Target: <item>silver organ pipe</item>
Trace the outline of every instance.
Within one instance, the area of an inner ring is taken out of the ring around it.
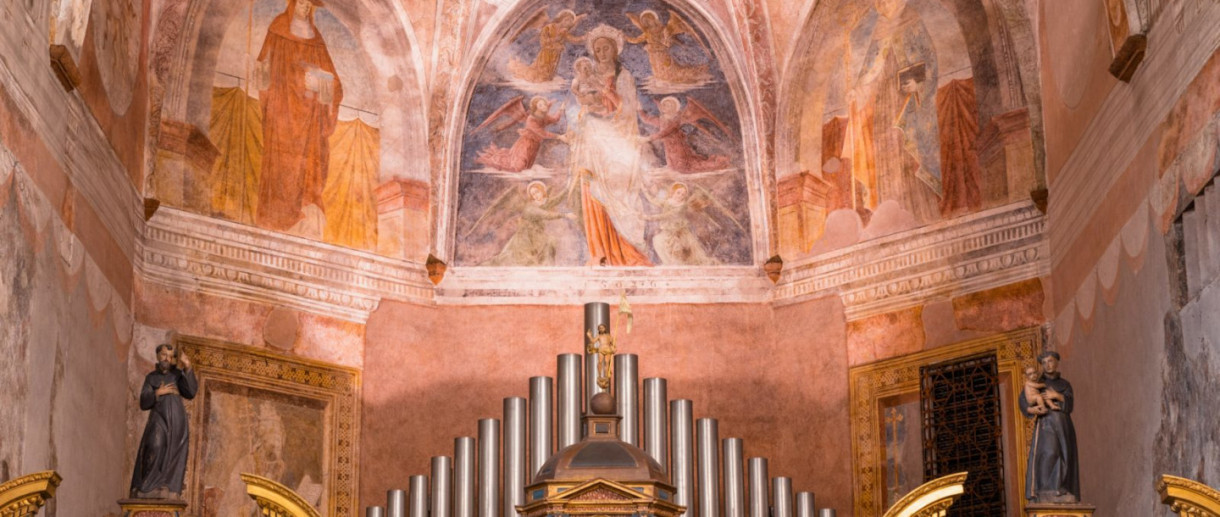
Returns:
[[[805,491],[796,493],[795,508],[795,517],[816,517],[815,513],[816,511],[814,493]]]
[[[581,354],[562,354],[557,357],[557,407],[556,425],[557,451],[581,441],[581,424],[582,398],[581,375],[582,359]]]
[[[772,517],[794,517],[793,512],[793,497],[792,480],[788,477],[774,477],[772,480]]]
[[[500,421],[492,418],[479,419],[478,434],[477,485],[478,499],[478,517],[500,517]]]
[[[399,489],[395,489],[387,491],[387,498],[386,517],[406,517],[406,491]]]
[[[620,418],[619,433],[619,440],[638,447],[640,445],[639,428],[638,356],[634,354],[621,354],[614,357],[614,393]]]
[[[476,453],[476,445],[474,437],[461,437],[456,439],[454,443],[453,492],[453,517],[475,517],[475,489],[476,475],[475,471]]]
[[[699,418],[696,423],[696,454],[699,517],[719,517],[720,511],[719,495],[720,489],[718,475],[720,471],[718,448],[719,443],[718,432],[718,423],[716,419],[708,418]]]
[[[553,383],[551,377],[531,377],[530,382],[530,444],[529,479],[532,479],[539,469],[552,454],[552,417]]]
[[[428,517],[428,505],[429,501],[428,496],[428,477],[423,475],[412,475],[409,479],[408,502],[408,517]]]
[[[694,463],[692,427],[692,401],[685,399],[670,401],[671,460],[670,465],[671,481],[675,488],[675,503],[687,507],[686,516],[698,515],[694,498]]]
[[[601,390],[594,389],[582,398],[582,371],[585,388],[596,387],[597,356],[587,356],[583,371],[580,354],[562,354],[557,357],[558,387],[552,377],[530,377],[528,399],[513,396],[503,399],[503,420],[489,418],[478,421],[478,440],[466,436],[454,439],[454,457],[438,456],[431,460],[431,476],[411,475],[409,490],[389,490],[386,507],[368,506],[364,517],[517,517],[516,507],[525,503],[525,486],[556,450],[580,442],[582,431],[580,423],[582,403]],[[686,399],[667,401],[667,379],[660,378],[643,379],[641,407],[637,355],[625,354],[614,357],[614,388],[622,441],[640,447],[667,470],[675,490],[673,502],[686,507],[685,517],[835,517],[834,509],[816,510],[814,492],[794,492],[791,477],[768,478],[768,459],[757,457],[745,460],[742,438],[719,439],[718,420],[710,418],[693,419],[693,402]],[[586,304],[586,326],[609,325],[607,304]]]
[[[602,324],[606,325],[607,330],[611,328],[609,304],[601,302],[585,303],[584,326],[585,331],[582,335],[582,341],[585,341],[587,348],[587,336],[591,333],[595,335],[598,333],[597,327]],[[586,353],[584,358],[585,364],[585,404],[586,408],[593,395],[606,391],[597,385],[598,376],[598,354],[592,354]]]
[[[755,457],[748,460],[749,492],[749,517],[769,517],[768,484],[768,459],[760,457]]]
[[[524,503],[524,488],[528,479],[526,466],[527,414],[527,400],[520,397],[508,397],[503,400],[503,510],[502,517],[517,517],[516,506]]]
[[[648,378],[643,380],[643,434],[644,450],[665,469],[669,470],[667,425],[667,380],[662,378]]]
[[[725,438],[723,442],[724,511],[724,517],[746,517],[745,481],[743,443],[742,438]]]
[[[432,492],[430,517],[452,517],[452,500],[453,496],[452,475],[453,477],[451,457],[439,456],[432,458],[431,464],[432,480]]]

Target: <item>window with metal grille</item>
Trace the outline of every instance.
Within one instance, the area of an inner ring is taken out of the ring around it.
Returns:
[[[1005,505],[1003,459],[1003,440],[997,359],[993,353],[921,367],[921,406],[925,479],[931,479],[958,472],[969,471],[963,497],[949,509],[948,516],[998,516],[1006,514]]]

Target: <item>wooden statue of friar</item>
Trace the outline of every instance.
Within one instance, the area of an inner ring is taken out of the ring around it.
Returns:
[[[1076,436],[1071,418],[1074,404],[1074,395],[1071,384],[1060,376],[1059,367],[1060,355],[1053,351],[1045,351],[1037,357],[1043,372],[1038,377],[1035,371],[1027,372],[1029,378],[1019,397],[1020,408],[1025,415],[1035,419],[1033,439],[1030,446],[1026,476],[1026,498],[1032,502],[1041,503],[1070,504],[1078,502],[1080,494],[1079,471]]]
[[[198,391],[198,383],[188,357],[180,352],[173,343],[165,343],[156,348],[157,361],[155,370],[146,375],[140,394],[140,409],[149,411],[149,417],[138,449],[131,485],[131,498],[180,498],[188,455],[188,418],[182,398],[193,399]]]

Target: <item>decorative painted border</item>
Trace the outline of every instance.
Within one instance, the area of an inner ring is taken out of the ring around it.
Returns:
[[[831,294],[841,295],[849,321],[918,305],[930,297],[967,294],[1049,274],[1048,245],[1044,237],[1046,218],[1029,202],[1008,205],[936,224],[919,230],[869,241],[798,263],[788,268],[774,294],[776,304],[788,304]]]
[[[998,370],[1001,375],[1008,374],[1012,380],[1009,395],[1012,406],[1012,415],[1020,415],[1018,400],[1021,385],[1019,381],[1022,368],[1036,365],[1036,357],[1043,347],[1044,329],[1033,327],[937,348],[906,356],[855,367],[849,371],[850,408],[853,465],[854,515],[878,515],[882,514],[883,467],[883,455],[881,427],[877,421],[880,400],[901,394],[919,393],[920,366],[988,352],[996,353]],[[1016,460],[1017,490],[1023,494],[1028,449],[1024,445],[1032,434],[1033,419],[1022,418],[1024,425],[1015,427],[1015,442],[1023,445],[1012,457]]]
[[[432,302],[433,289],[422,264],[341,247],[164,207],[149,221],[136,266],[145,279],[173,287],[243,300],[289,307],[364,324],[383,298],[412,301]]]
[[[211,382],[220,382],[318,400],[326,405],[326,438],[329,443],[325,450],[324,462],[329,472],[327,483],[329,505],[325,512],[329,517],[355,517],[358,512],[358,476],[355,470],[359,452],[361,379],[359,370],[322,362],[276,354],[263,349],[197,337],[179,336],[176,341],[192,360],[200,384],[199,393],[206,393]],[[186,403],[196,433],[192,433],[187,483],[193,508],[201,508],[202,496],[200,473],[204,463],[201,455],[205,422],[203,409],[197,406],[204,398],[199,397]]]

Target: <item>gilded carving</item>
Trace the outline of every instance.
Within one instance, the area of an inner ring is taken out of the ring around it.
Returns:
[[[1020,374],[1023,369],[1035,365],[1037,353],[1042,349],[1043,337],[1041,328],[1033,327],[938,348],[893,359],[852,368],[849,374],[850,392],[851,430],[853,441],[853,480],[855,484],[854,505],[856,515],[877,515],[883,510],[885,502],[883,472],[884,453],[879,418],[882,399],[919,392],[920,366],[961,357],[990,352],[996,354],[999,373],[1011,379],[1008,393],[1002,393],[1003,403],[1011,405],[1012,414],[1018,414],[1018,393],[1021,389]],[[1027,421],[1012,428],[1018,448],[1015,452],[1018,491],[1022,493],[1029,438],[1032,434],[1032,421]]]
[[[54,496],[56,490],[62,479],[55,471],[44,471],[16,478],[0,484],[0,517],[34,517],[45,503]]]
[[[1169,505],[1171,510],[1183,516],[1190,517],[1220,517],[1220,491],[1196,481],[1166,474],[1161,476],[1156,485],[1156,489],[1164,504]]]

